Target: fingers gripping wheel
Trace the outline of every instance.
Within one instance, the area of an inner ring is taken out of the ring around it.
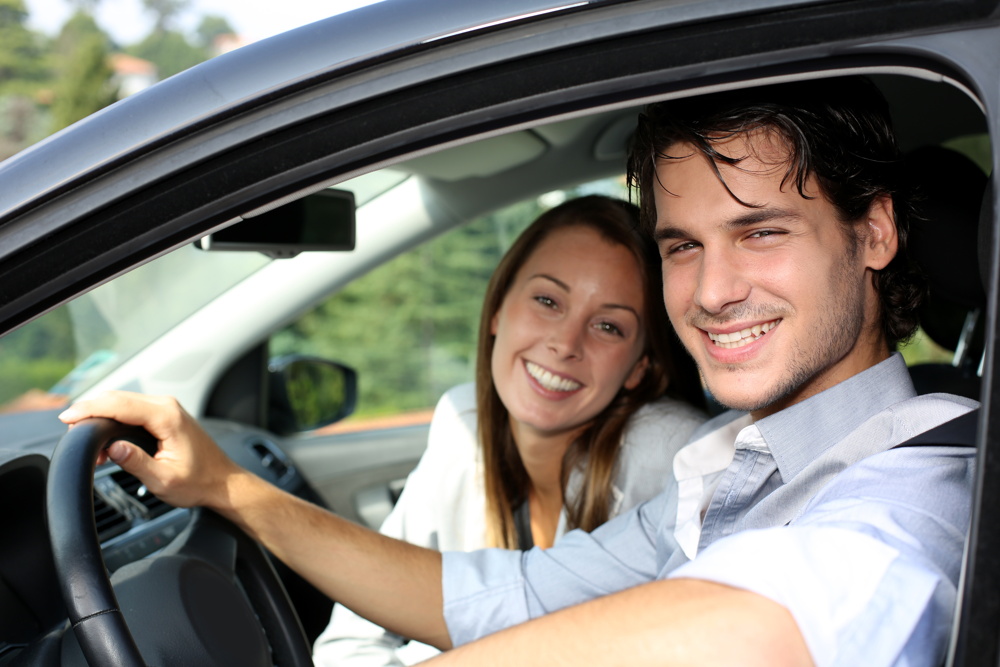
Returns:
[[[273,568],[260,547],[231,523],[208,511],[196,510],[187,529],[158,555],[127,565],[108,578],[96,532],[93,510],[93,471],[98,453],[116,440],[127,440],[154,454],[158,443],[144,430],[104,419],[86,419],[72,428],[53,453],[48,480],[47,499],[48,522],[56,570],[73,629],[86,662],[93,667],[142,667],[148,664],[198,666],[246,665],[302,667],[312,664],[309,646],[297,617]]]

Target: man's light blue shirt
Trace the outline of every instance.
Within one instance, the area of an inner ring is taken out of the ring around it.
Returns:
[[[571,531],[553,548],[522,553],[499,550],[444,554],[444,612],[453,643],[458,645],[543,614],[656,579],[684,577],[709,580],[756,592],[782,604],[793,614],[817,666],[936,666],[942,662],[950,628],[970,511],[974,452],[969,448],[923,446],[891,449],[918,434],[976,407],[975,401],[947,395],[916,396],[901,356],[897,355],[811,398],[750,425],[747,415],[728,412],[699,429],[683,449],[663,453],[679,461],[704,446],[715,451],[700,472],[706,494],[702,503],[683,498],[676,478],[665,480],[665,493],[591,532]]]

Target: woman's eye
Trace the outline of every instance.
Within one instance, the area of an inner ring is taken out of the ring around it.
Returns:
[[[549,308],[555,308],[557,305],[554,299],[546,296],[535,296],[534,299],[540,304]]]
[[[624,337],[624,334],[620,328],[614,324],[609,322],[599,322],[597,325],[597,329],[602,332],[611,334],[620,337]]]

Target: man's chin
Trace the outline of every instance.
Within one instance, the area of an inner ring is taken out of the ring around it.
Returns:
[[[765,401],[755,397],[743,396],[733,397],[721,396],[712,392],[712,397],[725,408],[745,412],[753,412],[758,411],[770,405],[771,401]]]
[[[730,409],[747,412],[755,412],[766,409],[780,401],[785,392],[766,387],[761,391],[762,384],[757,385],[753,390],[741,388],[725,387],[713,387],[712,383],[708,383],[708,389],[714,399],[723,406]]]

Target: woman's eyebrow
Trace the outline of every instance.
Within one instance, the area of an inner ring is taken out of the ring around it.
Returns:
[[[529,280],[534,279],[544,279],[553,282],[567,292],[572,292],[571,287],[564,282],[550,275],[541,273],[529,275]],[[637,319],[641,319],[638,311],[633,307],[626,304],[610,303],[604,303],[601,307],[612,309],[618,309],[627,311],[632,313]]]
[[[529,279],[534,279],[539,278],[547,280],[553,282],[567,292],[571,292],[572,291],[569,285],[562,281],[550,275],[542,273],[537,273],[530,276],[529,275]]]

